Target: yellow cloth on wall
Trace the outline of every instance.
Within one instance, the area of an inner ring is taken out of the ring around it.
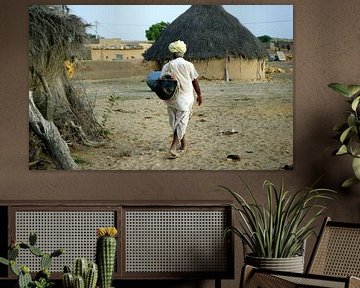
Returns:
[[[72,78],[74,74],[75,71],[74,62],[70,61],[71,60],[66,60],[64,63],[64,65],[66,72],[68,76],[68,77]]]

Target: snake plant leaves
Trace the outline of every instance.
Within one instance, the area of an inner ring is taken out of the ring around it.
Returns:
[[[255,257],[285,258],[300,255],[304,241],[314,232],[315,227],[314,222],[319,216],[323,214],[325,207],[317,204],[317,200],[328,199],[332,199],[331,195],[334,191],[323,189],[304,188],[294,193],[284,189],[283,183],[279,189],[269,181],[265,181],[264,185],[267,195],[267,203],[263,205],[257,202],[254,195],[247,185],[245,185],[248,196],[250,196],[251,201],[247,202],[240,194],[235,192],[228,188],[221,186],[234,197],[236,204],[234,204],[234,208],[240,215],[239,228],[234,227],[230,227],[227,232],[231,231],[242,239],[244,244],[249,247]]]

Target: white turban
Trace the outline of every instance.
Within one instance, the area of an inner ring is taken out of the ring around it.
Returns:
[[[184,54],[187,50],[186,44],[183,41],[180,40],[170,43],[168,47],[170,52],[173,53],[177,53]]]

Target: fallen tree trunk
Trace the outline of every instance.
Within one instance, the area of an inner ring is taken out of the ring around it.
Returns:
[[[59,131],[53,122],[46,120],[40,112],[36,106],[33,100],[32,91],[29,91],[29,119],[30,127],[38,137],[42,140],[55,164],[58,169],[67,170],[74,170],[79,169],[77,165],[74,161],[70,154],[70,151],[66,142],[62,138]]]

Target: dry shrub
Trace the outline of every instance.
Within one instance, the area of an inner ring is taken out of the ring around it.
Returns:
[[[64,61],[77,56],[87,38],[85,29],[88,25],[81,19],[75,15],[69,14],[68,8],[64,5],[29,5],[29,81],[30,85],[29,90],[34,91],[34,101],[44,118],[54,122],[66,142],[75,146],[82,145],[85,141],[90,142],[102,140],[102,128],[97,122],[93,112],[94,107],[87,97],[85,91],[77,90],[74,88],[65,72],[64,65]],[[30,133],[29,139],[30,151],[29,159],[31,163],[42,153],[47,154],[43,144]]]

